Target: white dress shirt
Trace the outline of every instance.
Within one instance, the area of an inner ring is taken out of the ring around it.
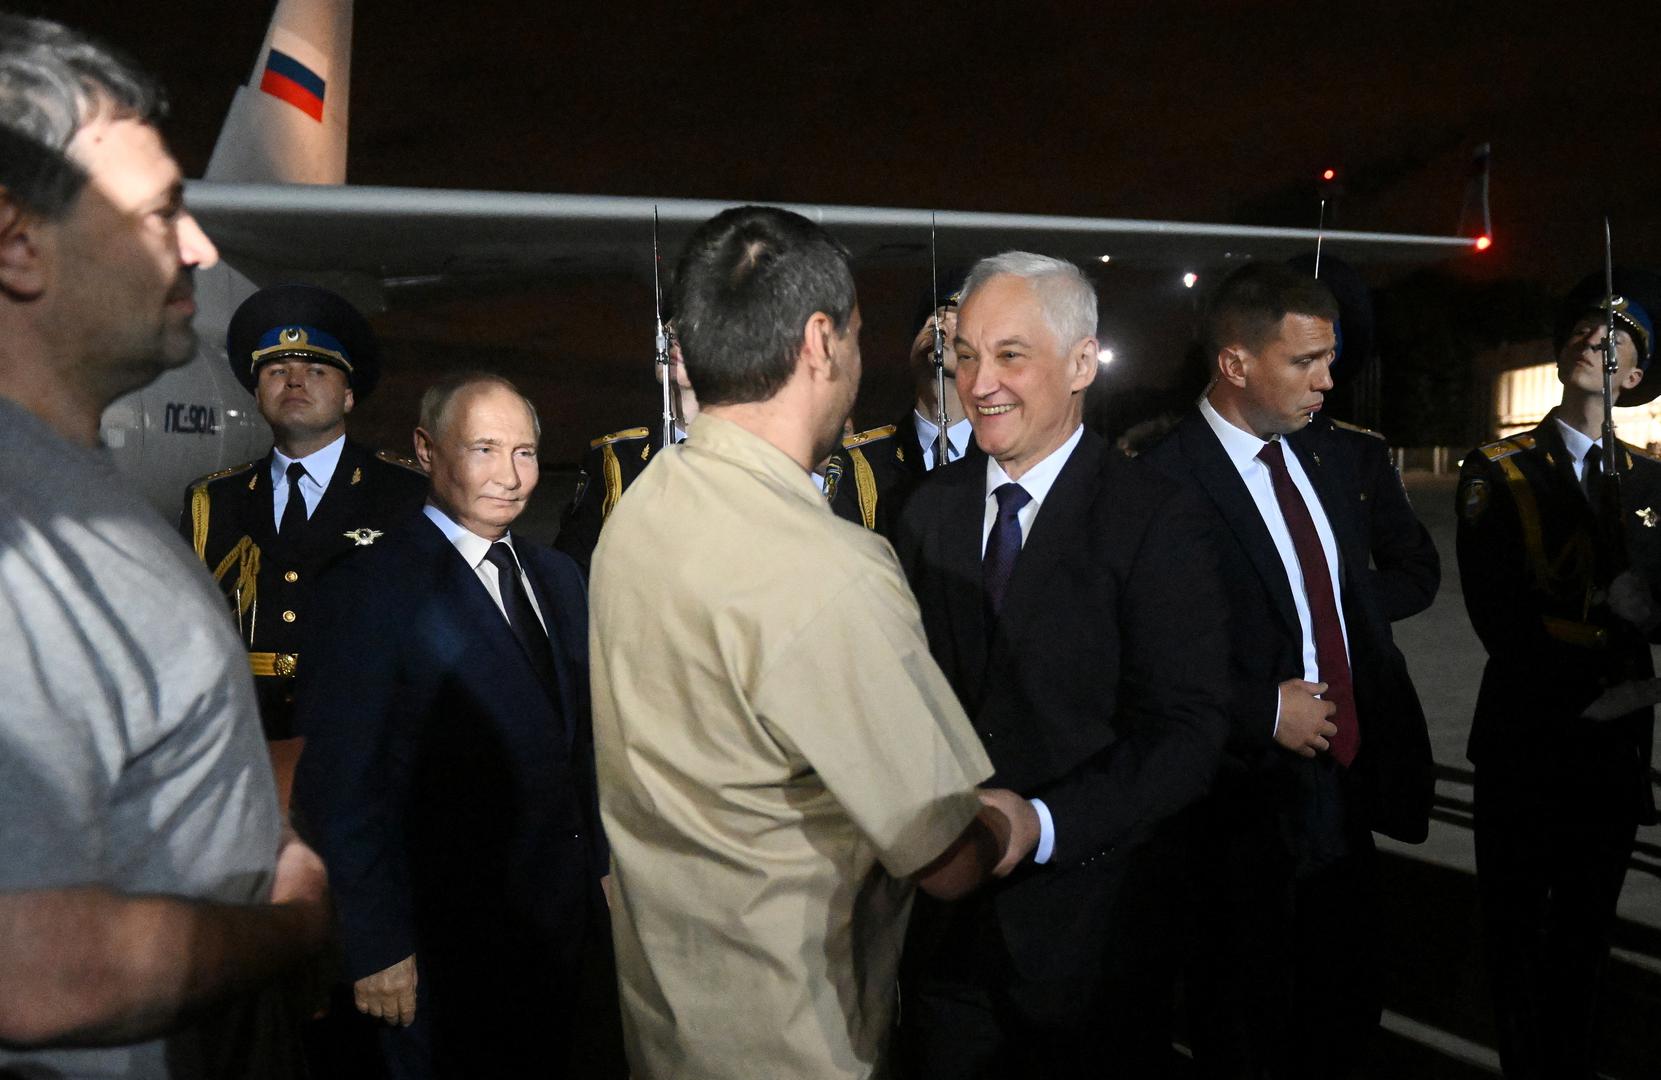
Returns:
[[[436,525],[476,574],[504,618],[508,618],[500,587],[497,568],[486,558],[494,542],[472,532],[452,519],[445,512],[428,502],[423,509],[424,514]],[[519,566],[520,578],[534,612],[546,631],[546,620],[542,613],[533,588],[515,550],[514,557]],[[512,536],[509,532],[501,538],[513,548]]]
[[[1588,453],[1593,446],[1601,447],[1601,437],[1595,440],[1589,438],[1583,433],[1565,423],[1559,418],[1554,417],[1554,422],[1570,456],[1576,479],[1584,483],[1585,460]]]
[[[939,429],[937,424],[914,408],[913,421],[918,440],[921,445],[925,470],[932,470],[934,466],[935,443]],[[970,420],[966,417],[950,425],[946,432],[949,449],[949,460],[954,461],[961,459],[967,451],[969,441],[972,437],[972,426]]]
[[[305,468],[305,475],[298,481],[308,520],[325,493],[339,462],[345,439],[343,434],[326,446],[302,458],[290,458],[273,446],[270,470],[273,494],[274,524],[280,529],[289,494],[287,472],[289,465],[297,461]]]
[[[1301,568],[1294,543],[1275,494],[1270,468],[1257,457],[1268,442],[1224,419],[1205,397],[1198,403],[1202,415],[1213,430],[1247,488],[1272,539],[1285,570],[1302,632],[1303,678],[1311,682],[1321,682],[1310,609]],[[1287,448],[1283,455],[1290,478],[1306,504],[1322,545],[1347,654],[1347,628],[1343,611],[1338,555],[1335,538],[1323,507],[1296,453]],[[1277,687],[1275,728],[1278,732],[1279,712],[1279,691]]]
[[[1030,495],[1030,501],[1017,512],[1023,549],[1042,504],[1062,469],[1081,439],[1083,430],[1081,424],[1063,444],[1027,471],[1016,482]],[[993,492],[1011,480],[995,458],[988,457],[985,488],[986,496],[983,520],[982,555],[984,560],[986,545],[998,512],[998,501]],[[1051,811],[1041,799],[1029,799],[1039,818],[1040,837],[1032,857],[1035,863],[1046,864],[1054,853],[1055,827]]]

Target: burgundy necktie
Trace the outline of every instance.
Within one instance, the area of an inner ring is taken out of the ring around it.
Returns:
[[[1273,440],[1257,454],[1269,469],[1277,500],[1297,554],[1311,617],[1320,678],[1328,687],[1323,699],[1333,702],[1337,710],[1331,719],[1338,731],[1329,739],[1332,757],[1347,768],[1353,761],[1361,742],[1350,667],[1326,557],[1310,511],[1287,471],[1281,440]]]

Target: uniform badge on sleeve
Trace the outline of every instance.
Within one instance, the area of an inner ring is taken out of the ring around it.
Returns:
[[[1634,512],[1639,519],[1645,528],[1656,528],[1658,515],[1651,507],[1644,507]]]
[[[1473,479],[1465,484],[1459,496],[1459,506],[1462,519],[1468,524],[1475,524],[1485,512],[1489,504],[1490,492],[1488,483],[1481,479]]]
[[[361,528],[344,532],[343,534],[346,538],[350,539],[358,546],[370,546],[379,538],[384,535],[382,531],[366,528]]]

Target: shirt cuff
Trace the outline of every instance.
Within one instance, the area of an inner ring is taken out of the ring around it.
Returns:
[[[1276,695],[1275,717],[1273,726],[1271,730],[1271,737],[1273,738],[1278,735],[1279,722],[1281,717],[1282,697],[1277,686],[1275,693]]]
[[[1055,838],[1053,819],[1050,811],[1042,800],[1036,798],[1029,800],[1039,819],[1040,835],[1033,856],[1034,863],[1042,865],[1049,861],[1053,853]]]

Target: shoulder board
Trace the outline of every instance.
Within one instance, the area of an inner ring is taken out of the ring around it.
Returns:
[[[415,460],[384,450],[376,450],[375,457],[380,461],[388,464],[401,467],[408,470],[426,476],[425,472]]]
[[[646,438],[650,436],[650,429],[644,426],[640,426],[616,432],[591,440],[589,449],[597,449],[608,444],[624,441]]]
[[[187,485],[192,490],[205,486],[216,481],[248,471],[260,463],[260,459],[225,468],[198,478]]]
[[[896,430],[896,426],[891,424],[850,435],[845,437],[842,442],[843,449],[851,449],[892,436]]]
[[[1479,447],[1481,453],[1490,461],[1497,461],[1522,451],[1533,449],[1536,443],[1535,437],[1531,434],[1523,433]]]
[[[1661,457],[1651,452],[1646,448],[1623,442],[1622,445],[1631,456],[1642,458],[1655,463],[1661,464]]]
[[[1335,428],[1370,436],[1385,442],[1386,436],[1380,432],[1332,418],[1331,422]]]

